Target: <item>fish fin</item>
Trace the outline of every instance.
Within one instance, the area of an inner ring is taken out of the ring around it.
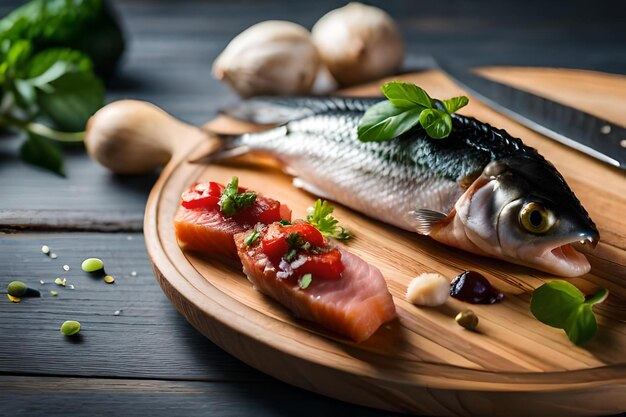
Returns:
[[[293,185],[297,188],[303,189],[304,190],[323,199],[331,199],[328,194],[321,190],[317,187],[297,177],[292,180]]]
[[[241,156],[249,152],[250,150],[248,146],[242,143],[243,135],[224,135],[211,132],[211,135],[217,139],[217,146],[209,153],[190,161],[192,163],[210,163],[215,161],[219,161],[236,157]]]
[[[441,223],[448,216],[444,213],[427,209],[418,209],[409,213],[412,224],[420,234],[429,235],[435,226]]]
[[[247,100],[235,106],[222,109],[221,113],[240,120],[261,124],[279,124],[330,111],[348,111],[363,112],[372,105],[381,102],[381,98],[341,97],[326,96],[328,97],[292,97],[288,98],[268,97],[258,97]]]

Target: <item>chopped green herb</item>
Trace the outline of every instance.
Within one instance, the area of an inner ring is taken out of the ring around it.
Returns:
[[[82,262],[81,267],[84,272],[89,272],[89,273],[98,271],[103,269],[104,265],[103,261],[101,259],[95,258],[87,258]]]
[[[57,296],[58,295],[58,291],[53,290],[51,292],[50,290],[50,294],[53,296]]]
[[[345,240],[350,238],[350,234],[348,230],[343,227],[338,225],[338,220],[332,216],[334,209],[328,202],[318,199],[313,207],[308,208],[307,211],[306,221],[320,231],[323,235],[340,240]]]
[[[299,248],[305,243],[303,239],[301,237],[299,232],[291,232],[285,239],[289,245],[290,247],[295,249]]]
[[[422,89],[415,84],[396,81],[384,83],[381,89],[387,100],[376,104],[368,109],[360,120],[358,128],[358,136],[360,140],[365,142],[374,141],[386,141],[401,135],[419,124],[432,139],[441,139],[446,137],[450,134],[452,127],[451,115],[458,110],[468,104],[469,99],[465,96],[459,96],[444,100],[433,99]]]
[[[298,281],[298,284],[301,289],[305,289],[311,284],[312,280],[312,274],[308,273],[303,275],[302,276]]]
[[[284,226],[290,225],[292,224],[289,220],[283,219],[279,221],[280,224]]]
[[[20,281],[13,281],[8,284],[7,289],[8,294],[15,297],[21,297],[26,293],[28,288],[27,288],[26,284]]]
[[[257,230],[253,230],[244,240],[244,242],[246,245],[247,246],[251,246],[255,244],[258,240],[260,236],[259,232]]]
[[[294,259],[297,254],[297,249],[295,248],[291,248],[284,257],[284,260],[288,262],[290,262]]]
[[[256,193],[250,192],[238,193],[238,177],[233,176],[230,182],[226,186],[218,203],[223,214],[227,216],[232,216],[238,213],[242,209],[252,205],[257,197]]]
[[[71,321],[65,321],[62,325],[60,329],[61,333],[65,335],[66,336],[71,336],[77,334],[80,330],[81,326],[79,322],[70,320]]]
[[[54,282],[56,285],[63,286],[63,287],[66,286],[66,278],[62,278],[58,277],[60,278],[56,278]]]
[[[552,327],[563,329],[574,344],[579,345],[587,341],[595,334],[597,327],[595,316],[592,310],[593,305],[603,302],[608,297],[608,290],[602,288],[594,295],[586,299],[584,294],[573,285],[563,280],[556,280],[545,284],[535,290],[532,296],[530,306],[532,314],[541,322]]]

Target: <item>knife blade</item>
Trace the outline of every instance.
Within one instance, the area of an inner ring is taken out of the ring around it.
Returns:
[[[535,131],[575,149],[619,168],[626,169],[626,128],[585,112],[523,90],[485,78],[464,67],[444,62],[438,61],[439,68],[471,95],[496,111]]]

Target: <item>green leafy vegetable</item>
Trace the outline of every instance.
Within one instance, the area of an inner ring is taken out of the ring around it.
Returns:
[[[387,99],[370,107],[363,116],[359,123],[358,130],[358,136],[361,141],[386,141],[399,136],[419,124],[431,138],[440,139],[447,137],[452,129],[452,122],[451,115],[458,110],[468,104],[468,98],[464,96],[455,97],[444,100],[433,99],[425,91],[415,84],[393,81],[385,84],[380,88]]]
[[[256,199],[256,193],[250,192],[238,193],[238,177],[233,176],[230,182],[226,186],[222,194],[218,203],[223,214],[227,216],[232,216],[238,213],[242,209],[252,205]]]
[[[299,287],[302,289],[306,289],[311,284],[312,280],[312,274],[308,273],[303,275],[299,278],[298,283]]]
[[[279,222],[280,224],[284,226],[293,224],[288,220],[284,219],[281,219]]]
[[[586,299],[584,294],[573,285],[563,280],[556,280],[545,284],[535,290],[532,296],[530,308],[532,313],[539,321],[552,327],[563,329],[574,344],[579,345],[590,339],[595,333],[597,329],[597,323],[592,309],[593,305],[604,301],[608,295],[608,290],[600,289],[596,294]]]
[[[54,142],[82,142],[87,119],[104,104],[104,85],[95,73],[106,76],[110,75],[124,48],[124,40],[118,24],[112,16],[104,0],[32,0],[0,20],[0,126],[20,130],[28,134],[28,139],[22,146],[20,155],[25,161],[62,174],[63,170],[62,154]]]
[[[307,210],[306,221],[320,231],[323,235],[340,240],[345,240],[350,238],[350,234],[348,230],[338,224],[338,220],[332,216],[334,209],[328,202],[318,199],[313,207],[309,207]]]
[[[119,25],[104,0],[32,0],[12,12],[0,21],[0,39],[7,39],[11,41],[22,39],[30,41],[35,51],[41,51],[55,47],[67,47],[87,55],[94,64],[95,70],[99,75],[108,78],[112,73],[124,50],[124,39]]]

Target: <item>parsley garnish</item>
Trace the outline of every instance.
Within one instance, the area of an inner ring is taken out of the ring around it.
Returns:
[[[298,284],[301,289],[305,289],[311,284],[312,280],[312,274],[308,273],[303,275],[299,278],[298,283]]]
[[[244,242],[247,246],[251,246],[255,244],[258,240],[260,236],[259,232],[255,229],[245,238]]]
[[[530,307],[532,313],[539,321],[550,326],[563,329],[574,344],[579,345],[590,339],[596,333],[597,325],[592,306],[604,301],[608,295],[608,290],[600,289],[596,294],[586,299],[584,294],[573,285],[563,280],[556,280],[545,284],[535,290],[532,296]]]
[[[358,128],[358,136],[360,140],[365,142],[374,141],[386,141],[399,136],[415,126],[419,124],[432,139],[441,139],[446,137],[450,134],[452,126],[451,114],[468,104],[469,99],[465,96],[459,96],[444,100],[433,99],[421,88],[414,84],[396,81],[392,81],[384,84],[380,89],[388,100],[375,104],[368,109],[360,120]]]
[[[282,219],[278,222],[282,225],[285,226],[293,224],[289,221],[290,220]]]
[[[238,213],[242,209],[252,205],[256,199],[256,194],[252,192],[246,192],[239,194],[238,191],[238,177],[233,176],[230,182],[226,186],[218,203],[223,214],[227,216],[232,216]]]
[[[308,207],[307,212],[306,221],[320,231],[323,235],[340,240],[345,240],[350,238],[350,234],[348,230],[343,227],[338,225],[338,220],[332,216],[334,209],[328,202],[318,199],[315,203],[314,207]]]

